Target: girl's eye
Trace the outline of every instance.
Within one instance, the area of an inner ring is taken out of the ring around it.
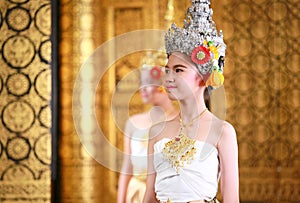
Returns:
[[[170,73],[170,69],[165,67],[164,68],[163,70],[165,74],[169,74]]]
[[[179,68],[176,68],[175,71],[176,73],[183,72],[183,69]]]
[[[171,70],[170,68],[165,67],[162,69],[165,74],[170,74]],[[184,69],[180,68],[175,68],[174,71],[175,73],[179,73],[184,71]]]

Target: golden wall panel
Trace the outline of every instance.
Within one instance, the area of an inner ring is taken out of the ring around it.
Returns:
[[[227,46],[227,60],[225,68],[225,84],[227,103],[227,118],[236,128],[238,137],[239,149],[240,177],[240,196],[242,201],[265,202],[297,202],[300,198],[300,178],[298,174],[300,156],[298,148],[300,135],[298,118],[299,114],[299,83],[294,82],[299,79],[299,56],[299,50],[295,47],[299,47],[299,34],[290,31],[291,24],[295,25],[292,30],[299,30],[299,12],[296,12],[300,5],[294,1],[272,1],[268,0],[254,1],[247,0],[239,1],[229,0],[215,3],[215,7],[221,9],[214,12],[217,16],[217,24],[224,31],[224,35]],[[218,7],[218,3],[223,6]]]
[[[51,109],[50,105],[51,97],[51,42],[50,38],[51,30],[51,6],[49,1],[45,0],[38,1],[24,0],[17,1],[1,1],[0,6],[0,54],[0,110],[1,114],[0,131],[0,202],[50,202],[51,196],[51,144],[52,140],[50,131],[51,125]]]

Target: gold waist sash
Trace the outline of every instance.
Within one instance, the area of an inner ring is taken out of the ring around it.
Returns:
[[[146,188],[146,184],[145,181],[141,181],[138,179],[134,177],[132,177],[128,186],[127,193],[126,202],[129,203],[140,203],[144,200],[143,199],[145,192]]]
[[[215,198],[209,201],[205,200],[201,200],[186,202],[187,203],[221,203],[217,200],[216,196]],[[160,203],[172,203],[172,202],[169,198],[167,202],[161,202],[160,200]],[[182,203],[186,203],[184,202],[179,202]]]

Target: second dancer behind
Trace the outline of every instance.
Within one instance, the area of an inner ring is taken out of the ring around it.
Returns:
[[[171,101],[162,86],[162,77],[161,66],[164,66],[166,62],[166,55],[159,52],[151,53],[153,52],[149,52],[142,60],[140,71],[140,94],[144,104],[151,105],[152,107],[149,111],[131,116],[127,121],[124,136],[124,158],[121,173],[119,177],[118,190],[118,203],[141,203],[146,189],[147,163],[148,132],[150,127],[156,122],[164,121],[178,115],[178,111],[174,107]]]

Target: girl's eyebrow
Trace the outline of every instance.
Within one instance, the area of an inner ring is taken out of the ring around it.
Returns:
[[[173,66],[173,70],[174,68],[178,68],[178,67],[187,69],[187,67],[181,64],[177,64]],[[171,68],[167,65],[164,67],[169,68]]]

